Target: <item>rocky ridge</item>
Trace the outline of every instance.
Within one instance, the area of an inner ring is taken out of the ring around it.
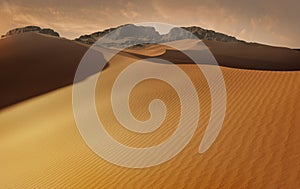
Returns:
[[[60,36],[59,33],[49,28],[43,28],[36,26],[25,26],[27,27],[17,28],[13,29],[9,31],[4,35],[1,36],[1,38],[7,37],[10,36],[19,34],[29,32],[33,32],[40,33],[44,34],[58,37]]]
[[[142,44],[157,43],[161,43],[179,40],[185,39],[189,39],[198,38],[202,40],[212,40],[226,42],[244,42],[239,40],[234,37],[211,30],[207,30],[200,27],[193,26],[191,27],[173,28],[166,34],[161,35],[156,31],[154,27],[137,26],[132,24],[123,25],[118,27],[109,29],[102,31],[97,32],[87,35],[83,35],[75,39],[76,41],[87,44],[91,45],[101,38],[105,37],[106,38],[104,42],[106,46],[124,46]]]
[[[189,39],[198,38],[202,40],[212,40],[226,42],[244,42],[239,40],[234,37],[211,30],[207,30],[200,27],[194,26],[189,27],[173,28],[166,34],[160,34],[154,27],[146,26],[138,26],[131,24],[127,24],[112,28],[101,31],[95,32],[91,34],[83,35],[75,39],[75,41],[86,44],[91,45],[97,41],[102,38],[101,45],[108,47],[125,47],[134,46],[142,44],[164,43],[167,42],[185,39]],[[48,28],[43,28],[36,26],[27,26],[25,27],[13,29],[9,31],[4,35],[2,35],[2,38],[23,33],[28,32],[35,32],[58,37],[60,36],[58,32]]]

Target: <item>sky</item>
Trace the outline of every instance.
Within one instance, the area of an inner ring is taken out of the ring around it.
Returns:
[[[124,24],[146,22],[161,22],[179,26],[198,26],[206,29],[210,29],[230,35],[234,36],[240,39],[252,42],[257,42],[277,46],[283,46],[293,48],[300,48],[300,13],[299,9],[300,5],[300,0],[239,0],[241,1],[232,0],[151,0],[146,1],[140,0],[127,1],[101,0],[29,0],[0,0],[0,34],[5,34],[9,29],[30,25],[51,28],[59,32],[61,36],[72,39],[84,34],[88,34]]]

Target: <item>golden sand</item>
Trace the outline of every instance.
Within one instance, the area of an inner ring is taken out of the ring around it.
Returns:
[[[227,90],[227,111],[223,127],[217,139],[208,151],[203,154],[198,154],[198,148],[209,119],[210,108],[210,98],[208,86],[201,72],[197,70],[196,65],[187,64],[179,66],[188,74],[194,84],[199,96],[201,112],[198,128],[192,140],[183,151],[166,163],[153,167],[142,169],[133,169],[116,166],[100,158],[89,149],[79,134],[73,117],[72,106],[72,86],[68,86],[9,107],[0,111],[0,188],[153,188],[300,188],[300,116],[300,104],[299,95],[300,71],[289,72],[244,70],[231,68],[222,68]],[[167,84],[157,80],[147,80],[136,86],[132,92],[130,104],[133,115],[138,119],[145,120],[149,118],[148,105],[153,98],[161,98],[166,104],[168,111],[166,120],[158,130],[151,134],[137,135],[121,127],[114,118],[110,102],[111,85],[120,71],[138,58],[119,56],[110,63],[110,67],[103,72],[97,86],[96,100],[98,113],[110,134],[123,144],[138,147],[152,146],[166,139],[175,130],[179,119],[180,105],[175,91]]]

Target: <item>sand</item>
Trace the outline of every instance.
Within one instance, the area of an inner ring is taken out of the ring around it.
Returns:
[[[1,91],[0,96],[0,109],[39,95],[44,94],[53,90],[72,84],[77,67],[86,51],[88,50],[89,46],[74,41],[31,32],[0,39],[0,87]],[[300,70],[300,52],[295,50],[258,44],[235,43],[235,42],[226,43],[207,40],[203,42],[211,49],[220,66],[243,69],[264,70],[291,71]],[[178,64],[190,64],[192,61],[183,54],[175,49],[161,45],[147,45],[143,48],[131,49],[127,49],[124,56],[135,57],[142,59],[152,57],[168,60],[171,58],[173,63]],[[193,52],[193,46],[199,46],[194,40],[183,40],[176,44],[183,49],[187,48]],[[99,71],[99,70],[92,68],[86,75],[82,76],[82,79]],[[103,56],[100,52],[95,52],[99,57]],[[104,56],[101,60],[105,63]]]
[[[8,37],[0,40],[0,87],[1,91],[0,96],[0,108],[6,107],[21,101],[59,88],[68,85],[72,84],[78,64],[89,47],[64,39],[58,38],[35,33],[25,33],[19,35]]]
[[[197,131],[191,141],[185,149],[171,160],[161,165],[144,169],[133,169],[116,166],[100,158],[88,148],[78,132],[73,116],[72,107],[72,86],[68,86],[22,102],[4,109],[0,110],[0,188],[154,188],[300,188],[300,132],[299,121],[300,106],[299,95],[300,71],[264,71],[240,69],[222,67],[228,96],[226,117],[220,135],[208,151],[203,154],[198,154],[198,148],[209,119],[210,108],[210,98],[208,86],[201,72],[197,71],[196,65],[181,63],[180,67],[186,72],[193,82],[199,95],[201,113]],[[115,138],[123,144],[138,147],[152,146],[168,138],[176,128],[178,121],[180,107],[177,95],[169,85],[157,80],[148,80],[141,83],[132,91],[130,104],[133,114],[137,119],[144,120],[149,119],[148,105],[152,98],[160,98],[165,102],[168,109],[167,117],[161,128],[153,133],[144,135],[136,135],[121,127],[113,116],[110,101],[111,84],[122,69],[138,59],[138,57],[118,55],[110,63],[109,68],[104,71],[97,85],[96,101],[98,114],[102,121],[107,125],[106,129]],[[152,53],[138,51],[142,54]]]
[[[299,59],[300,61],[300,53],[297,51],[292,49],[286,48],[269,46],[255,43],[233,42],[221,42],[210,40],[204,40],[203,43],[208,47],[215,57],[218,62],[220,66],[243,69],[261,70],[278,71],[291,71],[300,70]],[[153,57],[157,57],[165,59],[173,58],[172,59],[176,64],[191,63],[183,54],[175,49],[161,45],[157,45],[155,46],[146,46],[145,49],[132,49],[126,50],[130,53],[137,55],[141,58],[145,58],[148,56]],[[183,49],[187,48],[190,52],[196,51],[192,48],[199,47],[200,44],[193,40],[181,40],[179,47]]]

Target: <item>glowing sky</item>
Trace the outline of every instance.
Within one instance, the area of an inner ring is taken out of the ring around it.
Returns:
[[[300,48],[300,22],[299,24],[300,13],[299,9],[300,5],[300,0],[248,0],[244,1],[228,0],[190,0],[184,1],[172,0],[157,0],[147,1],[137,0],[131,1],[75,0],[70,1],[64,0],[33,0],[29,1],[23,0],[16,0],[12,1],[4,0],[0,0],[0,34],[4,34],[10,29],[17,27],[22,27],[28,25],[34,25],[51,28],[57,31],[63,36],[69,38],[75,38],[82,34],[86,34],[127,23],[150,22],[162,22],[182,26],[189,26],[194,25],[228,34],[247,41],[252,41],[280,46],[286,46],[296,48]]]

